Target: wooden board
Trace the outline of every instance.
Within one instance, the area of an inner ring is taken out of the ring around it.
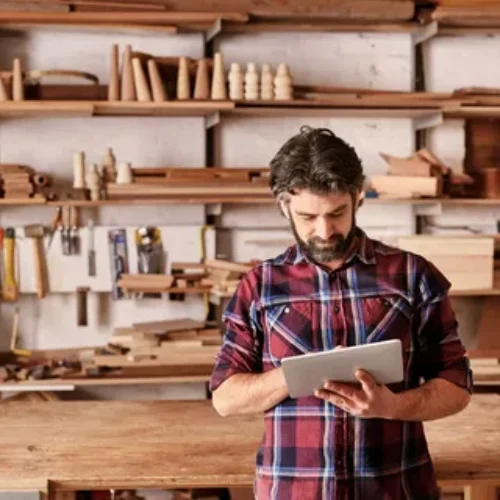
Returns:
[[[135,323],[131,326],[136,330],[147,333],[157,333],[161,334],[170,332],[186,330],[201,329],[205,327],[205,323],[189,319],[180,319],[178,320],[171,320],[147,322]]]
[[[216,414],[209,401],[97,401],[87,402],[10,403],[0,406],[0,428],[10,431],[0,433],[0,490],[45,490],[50,479],[54,487],[65,489],[152,488],[162,489],[192,487],[252,486],[255,466],[255,454],[262,437],[263,425],[262,416],[240,416],[223,419]],[[497,395],[475,395],[469,407],[463,412],[450,418],[426,423],[425,427],[438,479],[443,482],[462,484],[474,481],[500,481],[500,399]],[[100,458],[96,469],[96,456]]]
[[[101,25],[114,23],[121,24],[161,26],[171,24],[186,24],[195,23],[210,24],[219,19],[234,22],[248,22],[248,15],[240,12],[179,12],[68,12],[16,12],[0,11],[0,24],[97,24]]]
[[[370,182],[373,189],[378,193],[382,195],[398,196],[403,197],[419,197],[423,196],[430,197],[436,197],[440,195],[442,186],[440,178],[436,177],[412,177],[402,176],[380,175],[375,175],[370,177]]]

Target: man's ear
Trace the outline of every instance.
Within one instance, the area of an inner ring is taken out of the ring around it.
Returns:
[[[277,202],[281,212],[283,216],[289,220],[290,219],[289,210],[289,203],[287,203],[287,201],[284,197],[280,197]]]
[[[364,193],[361,191],[357,191],[355,196],[354,199],[354,210],[356,210],[363,205],[364,201]]]

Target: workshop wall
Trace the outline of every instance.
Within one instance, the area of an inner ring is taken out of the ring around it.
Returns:
[[[28,119],[3,120],[0,126],[0,161],[25,163],[58,177],[71,178],[71,154],[76,150],[86,150],[89,162],[99,161],[107,146],[113,147],[118,161],[128,161],[146,166],[177,166],[194,167],[206,165],[205,122],[202,118],[157,118]],[[296,83],[414,91],[415,60],[413,39],[410,34],[295,33],[267,34],[223,36],[216,45],[224,54],[227,69],[231,62],[289,63]],[[305,125],[329,127],[359,150],[367,175],[385,172],[385,165],[378,155],[380,151],[405,157],[415,150],[415,125],[411,118],[309,118],[222,118],[217,139],[217,164],[228,167],[266,166],[283,142]],[[89,294],[89,312],[92,318],[88,328],[77,328],[75,296],[71,293],[57,293],[39,302],[32,294],[21,299],[21,345],[28,348],[48,348],[103,344],[115,326],[126,326],[132,322],[190,316],[201,320],[205,314],[205,305],[201,297],[189,296],[185,302],[153,301],[112,301],[107,293]],[[28,67],[59,68],[81,66],[106,81],[110,43],[131,44],[135,49],[161,55],[202,57],[204,48],[201,35],[137,35],[43,31],[26,34],[14,33],[0,37],[0,64],[6,68],[14,55],[23,57]],[[216,234],[208,238],[207,250],[211,255],[241,261],[266,258],[279,254],[292,239],[285,220],[275,206],[229,206],[222,207]],[[443,37],[424,43],[427,90],[441,91],[467,85],[493,85],[499,71],[494,65],[480,66],[487,50],[493,62],[499,38],[472,37],[451,39]],[[99,225],[125,227],[151,224],[192,228],[188,238],[173,238],[166,243],[167,251],[179,256],[189,247],[189,256],[195,260],[198,231],[205,223],[205,208],[200,206],[173,206],[169,207],[121,207],[86,211]],[[357,222],[372,236],[394,244],[396,236],[415,233],[414,209],[408,204],[362,206]],[[462,169],[465,153],[464,124],[463,120],[447,120],[444,124],[427,132],[428,147],[458,171]],[[450,208],[429,219],[440,225],[470,225],[485,232],[495,232],[499,211],[491,208]],[[37,222],[48,224],[54,214],[47,208],[1,208],[0,224],[17,226]],[[137,394],[153,391],[164,396],[203,397],[202,387],[190,385],[164,392],[159,389],[137,389]],[[1,342],[6,346],[11,326],[12,306],[1,304]],[[466,317],[474,302],[461,301],[459,312],[470,333],[473,329],[475,316]],[[119,393],[107,388],[99,393],[105,398]],[[100,254],[97,259],[109,260],[109,256]],[[22,259],[30,259],[27,249]]]

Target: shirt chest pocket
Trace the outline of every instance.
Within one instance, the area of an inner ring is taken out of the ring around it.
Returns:
[[[266,327],[266,349],[271,362],[276,366],[280,366],[281,359],[285,357],[303,354],[314,350],[315,342],[314,338],[315,326],[315,306],[313,301],[303,300],[267,306],[264,311]]]
[[[404,351],[410,348],[411,338],[412,310],[411,306],[405,298],[396,295],[392,296],[363,297],[360,301],[361,302],[359,310],[362,314],[363,336],[366,343],[376,342],[393,339],[401,339]]]

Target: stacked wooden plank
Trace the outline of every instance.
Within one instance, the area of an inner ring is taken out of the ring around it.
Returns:
[[[243,275],[245,275],[252,267],[252,265],[236,263],[228,261],[213,259],[215,260],[206,260],[205,265],[208,275],[208,277],[201,282],[203,283],[211,285],[213,293],[220,295],[232,295],[236,290]]]
[[[268,184],[269,169],[264,168],[241,169],[237,168],[134,168],[133,172],[133,183],[127,184],[106,183],[107,198],[111,200],[148,198],[199,199],[203,199],[207,197],[228,197],[249,196],[269,199],[270,195]]]
[[[220,331],[216,328],[207,328],[204,322],[187,319],[134,323],[131,328],[117,328],[110,340],[107,348],[96,350],[85,368],[90,371],[108,369],[119,370],[120,376],[163,376],[208,373],[213,366],[222,341]]]
[[[150,294],[165,293],[206,293],[211,290],[211,286],[202,283],[203,279],[207,276],[205,272],[199,273],[178,273],[174,274],[123,274],[117,284],[126,293],[146,293]]]
[[[434,264],[447,278],[451,282],[453,291],[486,290],[493,288],[494,266],[494,238],[486,236],[477,237],[473,236],[442,236],[435,234],[431,235],[418,235],[398,238],[398,246],[402,249],[423,256]]]
[[[473,180],[466,175],[453,173],[449,167],[430,151],[426,149],[422,149],[407,158],[403,158],[381,153],[382,158],[388,163],[388,175],[375,175],[370,178],[370,186],[380,197],[401,199],[410,198],[435,198],[445,195],[456,195],[460,193],[460,187],[471,184]]]
[[[45,198],[42,189],[50,184],[50,178],[42,174],[38,174],[30,167],[17,164],[0,164],[0,174],[3,196],[6,199],[23,201],[33,197],[38,198]]]

